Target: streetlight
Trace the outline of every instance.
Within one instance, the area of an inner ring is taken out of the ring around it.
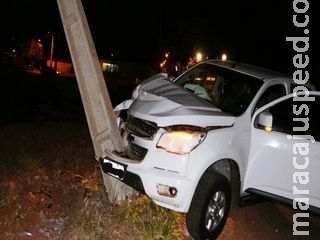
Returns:
[[[199,62],[203,60],[203,56],[201,52],[197,52],[196,55],[196,62]]]
[[[226,54],[222,54],[222,58],[221,56],[222,61],[226,61],[227,59],[227,55]]]

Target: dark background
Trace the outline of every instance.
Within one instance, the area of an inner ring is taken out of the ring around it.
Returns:
[[[194,55],[196,50],[200,50],[210,58],[217,58],[224,52],[228,54],[229,59],[260,65],[291,74],[295,70],[292,63],[292,59],[295,53],[290,42],[286,42],[286,37],[293,36],[304,36],[303,29],[299,29],[293,25],[293,1],[251,1],[247,0],[237,1],[196,1],[189,3],[184,2],[146,1],[102,1],[82,0],[83,4],[99,57],[106,58],[112,57],[123,60],[145,61],[158,63],[162,57],[165,51],[171,51],[173,57],[183,63],[187,62],[189,57]],[[2,44],[10,38],[25,38],[44,35],[48,31],[54,32],[56,41],[54,57],[68,57],[68,50],[56,1],[52,0],[43,1],[39,0],[11,0],[2,3],[1,12],[1,40]],[[311,14],[311,9],[316,7],[311,4],[308,13],[310,17],[309,29],[310,45],[308,54],[315,53],[317,40],[315,36],[315,26],[319,17]],[[319,66],[319,59],[310,56],[310,62],[308,69],[312,74],[312,70]],[[312,80],[315,75],[311,74]]]
[[[171,51],[171,58],[185,65],[190,57],[194,56],[196,51],[200,50],[210,58],[220,57],[222,53],[226,53],[229,59],[253,64],[290,74],[296,70],[293,65],[293,58],[296,53],[292,48],[292,42],[286,42],[286,37],[295,36],[306,36],[302,30],[293,25],[293,1],[251,1],[247,0],[237,1],[196,1],[189,3],[185,2],[145,1],[134,1],[82,0],[83,4],[99,58],[103,58],[136,62],[151,65],[158,66],[166,51]],[[0,60],[0,122],[15,119],[33,119],[40,112],[40,120],[53,119],[84,119],[83,110],[76,79],[59,78],[58,80],[41,76],[27,75],[19,73],[8,72]],[[55,37],[54,59],[70,59],[69,53],[56,0],[10,0],[2,3],[0,10],[0,51],[16,47],[27,39],[48,37],[47,32],[53,32]],[[307,13],[310,17],[309,28],[310,46],[308,53],[310,62],[306,69],[310,74],[310,81],[319,87],[319,77],[315,74],[320,67],[319,59],[316,55],[318,39],[315,35],[316,25],[319,21],[318,15],[310,13],[316,7],[311,3]],[[108,89],[114,105],[131,95],[132,85],[109,84]],[[48,38],[45,45],[45,57],[50,55],[50,39]],[[303,16],[298,20],[303,21]],[[59,113],[55,112],[59,108]]]

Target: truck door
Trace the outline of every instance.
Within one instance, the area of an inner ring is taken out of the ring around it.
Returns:
[[[268,104],[256,111],[252,118],[251,129],[251,146],[246,173],[244,179],[243,190],[277,198],[280,197],[284,200],[291,200],[299,198],[305,198],[309,200],[309,204],[318,208],[320,207],[320,189],[318,185],[320,181],[320,175],[318,174],[320,170],[320,126],[319,128],[320,117],[316,115],[320,100],[320,92],[309,92],[309,96],[304,92],[299,92],[295,96],[292,94],[285,96]],[[272,117],[272,124],[267,126],[270,122]]]

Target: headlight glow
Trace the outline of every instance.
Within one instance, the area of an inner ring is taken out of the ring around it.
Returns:
[[[176,131],[166,132],[162,134],[157,144],[157,148],[162,148],[168,152],[179,154],[186,154],[188,153],[201,143],[205,136],[205,133],[201,132],[193,131],[186,131],[178,130],[180,131]]]

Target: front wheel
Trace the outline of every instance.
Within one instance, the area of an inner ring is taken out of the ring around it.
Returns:
[[[229,213],[231,198],[230,184],[227,178],[221,174],[217,172],[212,171],[208,171],[200,180],[196,189],[188,212],[186,218],[187,227],[190,234],[194,239],[199,240],[209,239],[211,240],[216,239],[221,232],[224,226]]]

